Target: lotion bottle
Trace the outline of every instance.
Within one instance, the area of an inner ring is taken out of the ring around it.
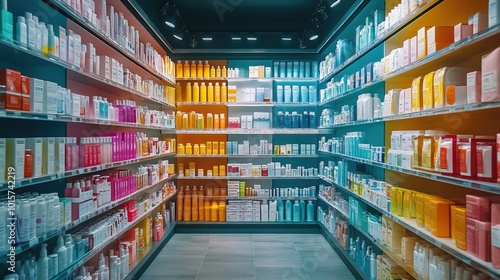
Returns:
[[[13,17],[12,13],[8,11],[7,6],[7,0],[2,0],[1,4],[0,19],[0,31],[2,36],[1,37],[6,40],[8,41],[12,41],[13,39]]]
[[[53,251],[54,253],[58,255],[58,271],[59,273],[63,271],[67,266],[67,249],[64,245],[64,240],[62,235],[59,235],[57,240],[57,244]]]
[[[49,278],[48,275],[48,263],[47,248],[46,250],[47,245],[48,244],[44,243],[41,245],[40,256],[37,263],[38,271],[38,280],[45,280]]]
[[[20,46],[26,48],[27,46],[28,41],[27,32],[27,26],[25,20],[26,19],[22,16],[18,16],[17,18],[16,31],[16,39]]]

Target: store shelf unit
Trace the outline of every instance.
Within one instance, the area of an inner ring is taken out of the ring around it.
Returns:
[[[156,183],[152,184],[151,186],[147,186],[131,194],[110,203],[102,206],[96,209],[92,212],[85,215],[79,217],[79,219],[65,225],[56,231],[49,233],[25,243],[23,243],[17,246],[15,251],[17,256],[29,250],[58,236],[76,227],[88,222],[94,218],[108,211],[113,209],[122,204],[147,192],[148,191],[152,190],[161,185],[175,179],[177,175],[174,175],[167,178],[161,180]],[[8,257],[5,255],[0,258],[0,262],[7,261]]]
[[[435,246],[443,250],[452,256],[465,263],[474,267],[494,279],[500,278],[500,270],[494,268],[490,262],[486,262],[460,249],[456,248],[451,238],[441,238],[433,236],[429,231],[418,226],[415,220],[400,217],[381,209],[376,205],[346,188],[339,185],[330,179],[320,175],[320,179],[332,185],[338,190],[345,192],[355,197],[367,205],[401,225],[418,236],[424,239]]]
[[[205,176],[203,177],[178,177],[178,180],[317,180],[318,178],[314,176],[306,177],[270,177],[266,176],[256,177],[231,176],[215,176],[209,177]]]
[[[195,129],[193,130],[176,130],[176,134],[211,134],[244,135],[261,135],[265,134],[270,135],[278,135],[283,134],[281,135],[292,134],[318,134],[320,130],[316,129],[263,129],[259,130],[255,129],[236,129],[214,130],[199,130]]]
[[[294,154],[280,155],[270,154],[272,155],[264,154],[256,154],[242,155],[210,154],[197,154],[199,155],[192,154],[188,155],[184,154],[177,154],[176,157],[179,158],[318,158],[318,155],[314,154]]]
[[[78,24],[83,28],[89,31],[93,35],[108,45],[114,48],[118,52],[125,56],[130,60],[147,71],[152,75],[153,75],[172,86],[175,86],[175,80],[173,77],[169,77],[165,76],[145,63],[135,55],[113,40],[87,19],[80,15],[69,6],[68,3],[62,0],[47,0],[48,3],[56,8],[68,18]]]
[[[71,276],[77,269],[85,264],[89,260],[95,256],[114,241],[118,239],[121,235],[138,224],[140,222],[146,217],[155,211],[157,208],[171,199],[177,194],[175,192],[171,194],[160,203],[156,205],[146,212],[139,216],[133,221],[129,223],[118,233],[113,235],[102,243],[94,248],[94,249],[88,252],[83,256],[79,259],[70,264],[67,268],[60,272],[54,277],[52,279],[56,280],[60,280],[65,279]]]
[[[69,171],[36,177],[20,179],[15,181],[15,188],[25,187],[34,185],[53,181],[61,179],[65,179],[76,176],[84,175],[114,168],[121,167],[137,163],[145,162],[150,160],[163,158],[176,155],[173,153],[166,153],[168,154],[156,155],[148,156],[134,159],[115,162],[107,164],[94,166],[72,170]],[[7,191],[9,184],[9,182],[0,182],[0,191]]]

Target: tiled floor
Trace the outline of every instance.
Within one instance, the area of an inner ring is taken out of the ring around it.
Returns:
[[[321,235],[317,234],[175,234],[159,254],[140,279],[145,280],[157,280],[161,279],[174,280],[226,280],[265,280],[307,280],[340,279],[344,280],[355,279],[340,258]]]

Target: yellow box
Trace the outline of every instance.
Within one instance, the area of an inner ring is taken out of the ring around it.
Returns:
[[[219,168],[219,176],[226,176],[226,169],[225,165],[220,165]]]
[[[421,110],[422,110],[422,81],[423,81],[422,77],[418,77],[413,80],[412,84],[411,95],[411,111],[413,112],[417,112]]]
[[[207,154],[207,148],[205,144],[200,144],[200,154],[204,155]]]
[[[200,148],[198,144],[195,144],[194,147],[193,151],[194,150],[193,154],[195,155],[199,155],[200,153]]]
[[[425,76],[423,80],[422,95],[422,109],[425,110],[433,109],[434,103],[434,76],[435,72],[433,71],[425,75]]]
[[[412,206],[414,206],[414,204],[412,201],[414,198],[414,191],[408,190],[405,189],[403,195],[403,203],[402,216],[405,218],[412,218]]]
[[[427,32],[431,27],[432,26],[425,26],[418,30],[417,35],[417,59],[420,59],[426,56],[427,56],[427,47],[428,43]]]
[[[206,146],[206,154],[208,154],[208,155],[213,153],[212,150],[212,143],[211,141],[207,141]],[[215,152],[214,154],[216,154]]]
[[[221,141],[219,144],[219,154],[223,155],[226,154],[225,147],[225,142]]]
[[[415,215],[416,221],[418,226],[423,227],[425,226],[425,218],[424,211],[426,196],[428,195],[421,193],[417,193],[415,196]]]
[[[189,169],[196,169],[196,163],[194,162],[189,162]]]
[[[191,143],[186,143],[185,149],[185,153],[189,155],[191,155],[193,152]]]
[[[219,169],[217,165],[213,166],[213,176],[219,176]]]
[[[450,221],[450,207],[453,203],[452,201],[433,196],[428,196],[425,202],[424,214],[425,216],[425,228],[429,230],[434,236],[439,237],[450,237],[451,232]]]
[[[466,241],[467,243],[466,234],[466,207],[462,206],[452,205],[451,208],[451,236],[454,242],[456,247],[463,250],[466,250]]]

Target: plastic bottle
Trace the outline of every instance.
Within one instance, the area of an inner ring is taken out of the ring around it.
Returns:
[[[198,61],[197,70],[197,78],[203,78],[203,71],[204,73],[202,61]]]
[[[368,93],[364,95],[363,104],[363,116],[365,120],[368,120],[373,119],[373,114],[374,110],[373,103],[373,98],[372,98],[370,93]]]
[[[227,102],[227,87],[226,82],[223,82],[221,88],[220,96],[219,100],[217,95],[215,95],[215,102]]]
[[[24,161],[25,159],[24,168],[24,177],[27,178],[32,177],[33,175],[33,161],[32,150],[30,149],[26,149],[25,152]]]
[[[71,234],[65,234],[64,238],[65,238],[65,245],[67,252],[67,265],[71,265],[73,263],[74,257],[74,247]]]
[[[47,42],[47,47],[48,55],[51,56],[55,56],[55,42],[53,26],[50,24],[48,24],[47,27],[47,37],[48,35]]]
[[[218,204],[217,200],[212,200],[211,205],[210,217],[212,222],[214,222],[218,221],[218,212],[219,212],[218,208]]]
[[[190,82],[189,81],[186,85],[185,98],[184,97],[185,102],[192,102],[192,87]]]
[[[194,82],[194,84],[192,88],[192,102],[200,102],[200,90],[199,86],[197,82]]]
[[[277,202],[277,209],[278,221],[283,221],[284,219],[284,205],[282,200],[280,199],[278,199]]]
[[[54,253],[58,255],[58,271],[59,273],[63,271],[67,266],[68,264],[67,259],[67,249],[64,245],[64,240],[62,235],[59,235],[57,240],[57,244],[53,251]]]
[[[176,211],[176,220],[178,221],[182,221],[183,219],[183,211],[184,193],[184,188],[185,187],[181,186],[177,196]],[[186,173],[185,176],[187,175]]]
[[[375,93],[373,99],[373,117],[376,118],[382,117],[381,105],[381,101],[377,93]]]
[[[214,92],[214,96],[220,96],[221,94],[221,90],[220,86],[218,82],[215,83]]]
[[[300,200],[299,205],[300,203],[300,221],[305,221],[306,217],[304,216],[306,215],[305,212],[306,212],[305,210],[306,206],[304,200]]]
[[[47,245],[48,244],[44,243],[41,246],[40,252],[40,256],[39,256],[37,265],[38,269],[38,279],[41,280],[49,279],[48,272],[48,266]]]
[[[214,88],[211,82],[210,81],[207,87],[207,96],[214,96]]]
[[[209,200],[210,199],[204,199],[204,215],[205,221],[211,221],[211,204]]]
[[[216,76],[216,71],[214,66],[211,66],[210,71],[210,78],[215,78]]]
[[[23,16],[19,16],[17,17],[16,30],[16,40],[19,42],[20,46],[26,48],[28,43],[27,30],[27,25],[24,17]]]
[[[225,221],[226,221],[226,202],[225,200],[221,200],[219,201],[218,210],[218,221],[222,222]]]
[[[288,85],[287,84],[284,88],[284,98],[283,102],[288,103],[290,103],[292,100],[292,90],[290,86]]]
[[[301,220],[300,217],[301,212],[300,205],[297,200],[296,200],[294,204],[293,205],[293,218],[292,216],[293,221],[299,221]],[[287,203],[288,205],[288,200]]]
[[[190,68],[190,77],[195,78],[197,77],[197,67],[195,61],[192,61]]]
[[[221,70],[220,66],[217,66],[216,72],[216,76],[214,77],[219,78],[221,77]]]
[[[203,77],[206,78],[210,78],[210,66],[208,61],[205,61],[205,64],[203,66]]]
[[[282,85],[278,85],[277,88],[277,102],[280,103],[284,102],[283,90],[283,86]]]
[[[183,218],[184,216],[184,221],[191,221],[191,194],[190,187],[188,186],[186,186],[184,197],[184,210]]]
[[[285,220],[288,221],[292,221],[293,217],[292,216],[292,204],[290,200],[287,200],[285,204]],[[300,205],[299,207],[299,212],[300,210]]]
[[[204,193],[203,186],[200,186],[200,188],[198,191],[198,198],[199,216],[199,221],[204,221],[205,219],[205,217],[204,212],[205,214],[204,207]]]
[[[204,82],[202,82],[200,88],[200,102],[212,102],[214,101],[210,101],[210,97],[208,94],[208,100],[207,97],[207,88]]]
[[[227,71],[226,66],[223,66],[222,70],[221,71],[221,76],[222,78],[226,78],[227,76]]]
[[[313,221],[314,221],[314,204],[313,206],[312,201],[308,201],[307,208],[307,220],[308,222]]]
[[[183,78],[183,65],[181,60],[179,60],[178,62],[177,60],[176,69],[176,78]]]
[[[191,200],[192,204],[192,221],[198,221],[199,219],[199,215],[198,194],[198,190],[196,186],[194,186],[192,190]]]
[[[185,60],[183,74],[184,78],[188,78],[192,77],[190,75],[190,66],[187,60],[186,62]]]
[[[359,121],[364,120],[364,117],[363,112],[364,114],[363,106],[363,102],[364,94],[360,94],[362,95],[359,95],[356,103],[356,111],[357,119],[355,120]]]
[[[33,21],[33,16],[31,13],[27,12],[25,14],[26,19],[27,31],[27,45],[28,49],[32,50],[36,49],[37,31],[34,20]]]

